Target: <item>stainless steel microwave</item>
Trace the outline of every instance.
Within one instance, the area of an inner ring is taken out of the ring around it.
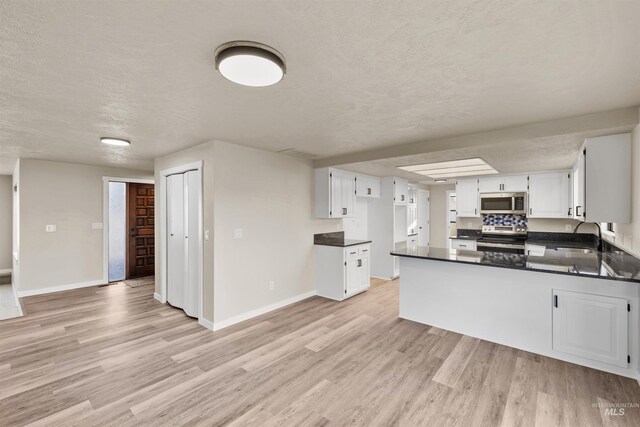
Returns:
[[[480,214],[515,214],[522,215],[526,214],[527,193],[523,192],[516,192],[512,193],[481,193],[480,198]]]

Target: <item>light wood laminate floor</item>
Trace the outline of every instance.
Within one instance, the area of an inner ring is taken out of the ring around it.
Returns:
[[[623,416],[607,415],[597,404],[640,403],[640,387],[636,381],[521,351],[404,320],[398,319],[398,282],[374,282],[369,291],[341,303],[315,297],[212,334],[180,311],[152,300],[152,285],[132,288],[122,284],[90,288],[23,299],[26,317],[0,321],[0,426],[27,425],[233,425],[421,425],[554,426],[640,425],[640,408],[626,408]]]

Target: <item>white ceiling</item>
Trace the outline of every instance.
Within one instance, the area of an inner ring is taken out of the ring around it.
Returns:
[[[150,169],[154,158],[213,138],[276,151],[293,147],[324,157],[606,110],[640,105],[640,1],[592,1],[566,2],[542,0],[536,2],[407,0],[400,2],[378,1],[162,1],[69,1],[3,0],[0,4],[0,173],[10,173],[16,157],[25,157]],[[273,46],[285,55],[288,73],[279,84],[266,88],[246,88],[224,80],[213,68],[213,53],[218,44],[237,39],[254,40]],[[102,147],[98,142],[100,135],[131,139],[131,148]]]

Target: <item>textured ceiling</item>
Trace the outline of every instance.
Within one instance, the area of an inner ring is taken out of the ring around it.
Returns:
[[[3,0],[0,4],[0,173],[10,173],[16,157],[25,157],[151,169],[153,158],[212,139],[217,139],[276,151],[294,147],[323,157],[606,110],[640,104],[640,1],[596,1],[562,2],[554,0],[512,2],[496,1],[278,1],[115,1],[67,1]],[[286,56],[288,73],[282,82],[269,88],[245,88],[226,81],[214,70],[212,53],[219,44],[236,39],[254,40],[273,46]],[[133,140],[130,148],[102,147],[97,141],[99,136],[118,136]]]

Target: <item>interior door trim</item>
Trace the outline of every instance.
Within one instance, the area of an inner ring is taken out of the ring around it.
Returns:
[[[199,254],[198,259],[199,281],[199,295],[198,320],[200,324],[212,330],[213,322],[203,318],[203,307],[204,303],[203,292],[203,283],[204,279],[203,270],[203,259],[204,255],[203,236],[203,193],[204,189],[203,182],[203,160],[197,161],[162,170],[159,173],[160,177],[156,194],[156,199],[160,207],[159,212],[156,212],[156,219],[159,229],[157,235],[160,243],[158,263],[156,261],[156,280],[160,279],[160,295],[154,297],[163,303],[167,303],[167,221],[166,217],[167,211],[167,202],[166,193],[168,176],[183,173],[190,171],[199,171],[201,181],[198,202],[199,215],[198,216],[198,242]]]
[[[136,183],[155,184],[155,180],[151,179],[135,178],[122,177],[102,176],[103,184],[103,275],[102,280],[104,284],[109,283],[108,278],[109,238],[109,182]]]

